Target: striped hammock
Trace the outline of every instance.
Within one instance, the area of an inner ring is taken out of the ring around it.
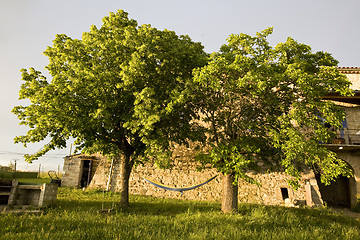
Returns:
[[[217,175],[213,177],[212,177],[204,182],[194,186],[180,188],[172,187],[167,186],[160,183],[155,182],[144,177],[142,177],[144,180],[152,184],[157,187],[161,188],[165,190],[174,191],[180,192],[182,197],[184,191],[188,191],[199,187],[211,181],[217,177]]]

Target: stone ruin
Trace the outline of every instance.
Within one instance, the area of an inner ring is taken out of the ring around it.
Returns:
[[[58,184],[50,183],[45,183],[40,185],[28,184],[22,184],[15,180],[0,180],[0,208],[13,209],[40,208],[47,207],[54,204],[57,196]]]

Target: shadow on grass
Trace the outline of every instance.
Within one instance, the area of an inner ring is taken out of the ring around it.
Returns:
[[[98,191],[94,190],[86,191],[82,191],[77,189],[63,188],[59,188],[57,204],[56,208],[68,209],[70,211],[100,211],[104,209],[113,209],[117,212],[125,214],[154,215],[173,215],[190,212],[203,212],[203,213],[220,211],[220,204],[216,202],[210,202],[190,200],[157,198],[149,196],[135,195],[130,196],[130,208],[122,208],[119,204],[121,198],[119,193]]]
[[[183,202],[179,201],[163,202],[134,202],[130,203],[130,208],[123,208],[121,212],[127,213],[131,213],[136,212],[137,214],[150,215],[148,214],[157,215],[175,215],[184,213],[195,212],[208,213],[215,212],[220,210],[220,204],[216,203],[199,202],[195,202],[189,201]]]
[[[107,196],[103,199],[100,197],[93,201],[91,197],[84,199],[60,199],[54,209],[66,209],[67,211],[100,212],[105,209],[111,209],[113,213],[132,214],[136,214],[140,216],[146,215],[165,216],[173,216],[186,213],[195,213],[208,214],[213,213],[222,214],[220,211],[221,205],[217,202],[210,202],[175,199],[165,199],[146,196],[131,196],[130,203],[130,207],[124,208],[119,205],[120,198],[118,194],[112,196]],[[324,223],[328,222],[347,223],[351,221],[354,223],[360,223],[355,219],[351,219],[346,216],[333,212],[325,208],[316,209],[306,208],[288,208],[277,206],[269,206],[254,204],[239,204],[239,214],[233,215],[237,218],[241,217],[249,217],[263,221],[267,220],[271,221],[276,220],[280,225],[285,224],[289,219],[300,224],[304,221],[313,224]]]
[[[220,210],[220,203],[214,202],[206,202],[172,199],[165,199],[142,196],[130,196],[130,208],[122,208],[117,205],[120,199],[118,194],[87,192],[77,191],[75,196],[73,190],[61,190],[59,199],[55,207],[49,209],[41,216],[32,216],[28,215],[16,216],[7,215],[0,223],[0,233],[11,235],[8,239],[118,239],[120,235],[122,239],[320,239],[360,239],[360,221],[334,213],[327,209],[290,208],[252,204],[239,204],[239,214],[222,214]],[[115,210],[108,213],[100,212],[104,208],[112,208],[113,204]]]
[[[239,209],[239,214],[252,221],[247,223],[247,227],[254,229],[259,229],[259,228],[267,230],[278,229],[289,229],[293,228],[308,229],[314,229],[321,228],[330,232],[337,228],[335,226],[345,226],[350,228],[355,226],[360,227],[360,223],[359,219],[356,219],[334,212],[327,208],[310,208],[306,207],[300,208],[289,208],[278,206],[269,206],[253,204],[240,204]]]
[[[113,200],[115,201],[109,200],[103,201],[101,200],[63,199],[58,200],[56,206],[53,207],[52,210],[80,211],[85,212],[105,212],[102,210],[111,209],[113,213],[132,214],[143,215],[172,216],[185,213],[194,212],[207,213],[220,211],[220,204],[215,202],[206,202],[190,201],[167,199],[156,199],[149,197],[141,197],[141,200],[130,201],[130,207],[120,207],[118,199]]]

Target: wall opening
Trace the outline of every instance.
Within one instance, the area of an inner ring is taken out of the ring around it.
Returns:
[[[9,195],[0,194],[0,205],[7,205],[8,203],[8,201]]]
[[[284,200],[288,198],[289,198],[289,193],[288,188],[281,188],[282,199]]]
[[[341,176],[340,176],[334,181],[330,183],[332,184],[325,186],[320,180],[321,175],[319,174],[315,174],[316,179],[318,184],[322,199],[328,206],[335,207],[344,207],[351,208],[350,189],[349,178]]]
[[[7,205],[10,193],[12,186],[12,180],[4,180],[0,179],[0,205]]]
[[[90,184],[91,178],[92,160],[83,160],[82,163],[82,169],[80,185],[81,188],[86,187]]]

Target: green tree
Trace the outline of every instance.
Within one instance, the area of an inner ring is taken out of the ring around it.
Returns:
[[[166,30],[160,31],[148,25],[139,26],[135,20],[129,19],[127,13],[120,10],[103,18],[103,25],[99,28],[91,26],[90,31],[83,33],[82,39],[73,39],[63,34],[57,35],[52,45],[44,53],[50,60],[46,68],[52,77],[51,82],[33,68],[21,70],[23,83],[19,94],[21,99],[28,99],[32,102],[27,106],[16,106],[13,110],[20,120],[20,124],[28,125],[30,129],[25,136],[15,137],[15,142],[26,145],[32,142],[49,141],[40,151],[32,155],[25,155],[27,161],[31,162],[52,149],[65,147],[69,137],[74,138],[78,149],[88,153],[99,153],[121,161],[121,204],[127,207],[129,203],[129,179],[131,171],[135,163],[154,157],[160,162],[168,159],[171,142],[183,143],[192,138],[191,134],[195,129],[189,122],[192,115],[192,103],[185,92],[192,77],[193,69],[204,65],[206,58],[202,44],[192,42],[188,36],[177,36],[174,32]]]
[[[341,174],[349,177],[350,172],[343,161],[337,158],[335,154],[319,144],[319,142],[327,142],[334,136],[324,123],[340,128],[345,113],[333,103],[329,101],[324,101],[320,98],[330,92],[336,92],[344,96],[351,95],[349,87],[350,83],[345,76],[339,73],[336,68],[337,62],[330,54],[322,52],[312,53],[311,48],[290,38],[285,43],[280,43],[273,47],[269,45],[267,38],[272,32],[272,27],[259,33],[254,37],[244,34],[229,36],[227,44],[222,46],[219,52],[211,55],[207,65],[196,70],[194,80],[197,85],[198,105],[201,118],[207,127],[208,139],[211,149],[205,154],[200,155],[199,159],[205,164],[210,164],[223,174],[223,190],[222,211],[227,212],[236,211],[238,202],[237,195],[238,190],[237,183],[238,177],[251,182],[255,182],[245,173],[249,170],[257,170],[260,162],[271,169],[281,169],[295,178],[291,184],[296,185],[303,166],[308,166],[321,172],[322,181],[328,183]]]

